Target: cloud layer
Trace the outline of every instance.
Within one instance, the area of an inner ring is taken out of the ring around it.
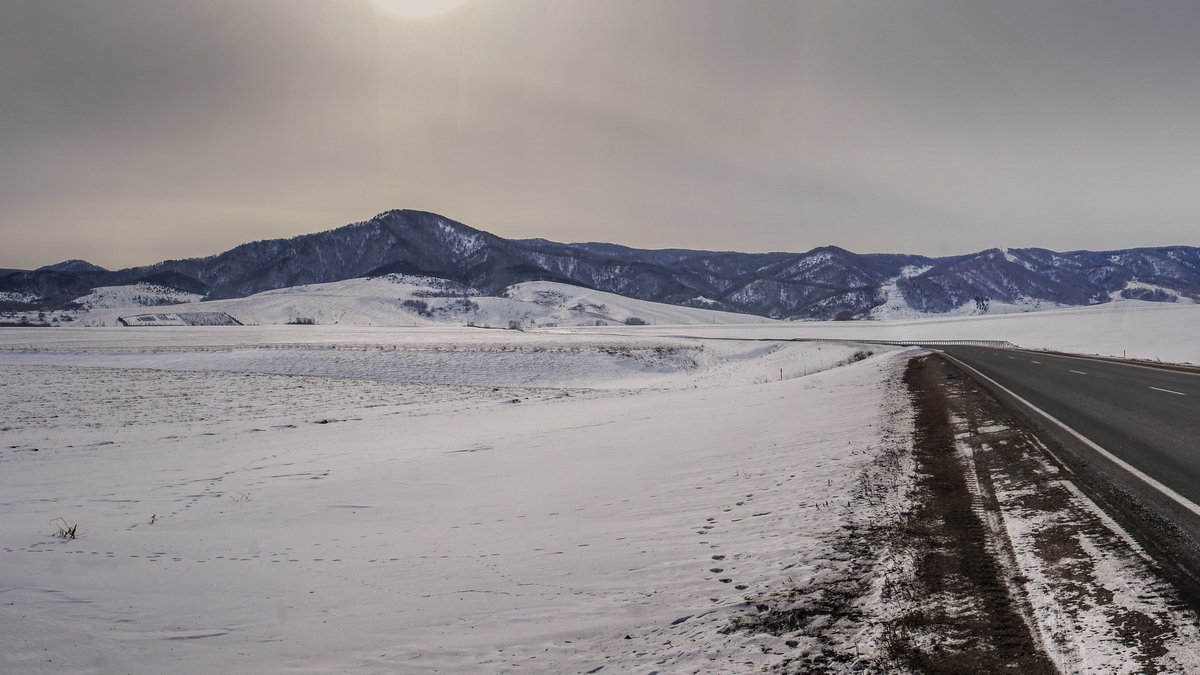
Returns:
[[[721,0],[478,0],[440,17],[406,21],[361,1],[13,0],[0,7],[0,266],[30,267],[79,256],[113,267],[216,252],[243,241],[326,229],[394,207],[432,210],[505,236],[614,241],[636,246],[798,251],[829,243],[864,252],[955,253],[1001,245],[1067,249],[1196,243],[1200,90],[1192,84],[1200,53],[1200,4],[1182,2],[910,0],[906,2]]]

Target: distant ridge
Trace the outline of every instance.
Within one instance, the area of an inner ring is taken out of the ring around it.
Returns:
[[[314,234],[248,243],[209,257],[165,261],[148,266],[109,272],[83,261],[69,261],[31,272],[14,272],[0,278],[0,305],[11,308],[62,307],[96,287],[150,283],[216,299],[243,297],[260,291],[393,273],[418,274],[450,280],[491,295],[522,281],[562,282],[649,301],[791,319],[900,318],[944,314],[976,314],[1098,304],[1118,297],[1170,303],[1200,300],[1200,249],[1182,246],[1095,252],[1088,251],[1056,252],[1043,249],[992,249],[968,255],[937,258],[899,254],[858,254],[828,245],[803,253],[738,253],[678,249],[646,250],[605,243],[564,244],[541,239],[508,240],[426,211],[392,210],[365,221]]]
[[[102,267],[80,259],[72,259],[58,263],[41,267],[36,271],[73,272],[104,272],[109,271]]]

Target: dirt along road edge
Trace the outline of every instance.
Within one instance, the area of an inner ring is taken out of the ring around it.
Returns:
[[[899,424],[862,475],[860,493],[837,545],[850,564],[816,584],[746,599],[756,610],[736,619],[729,629],[820,637],[823,649],[794,656],[781,666],[782,672],[1021,672],[1027,674],[1062,672],[1200,672],[1200,657],[1191,652],[1200,639],[1193,597],[1121,521],[1100,508],[1069,467],[1062,466],[1043,441],[1018,415],[956,366],[935,354],[914,356],[893,396],[907,398],[909,425]]]

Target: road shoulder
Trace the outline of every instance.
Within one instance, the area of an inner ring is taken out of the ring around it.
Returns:
[[[1108,499],[1099,503],[1091,497],[1102,484],[1101,474],[1089,469],[1084,475],[1058,458],[1078,456],[1060,445],[1053,451],[1019,418],[961,370],[939,357],[914,360],[909,373],[921,368],[931,374],[913,390],[919,407],[923,391],[933,384],[944,392],[944,403],[955,430],[955,447],[967,466],[967,479],[991,538],[993,551],[1008,575],[1007,586],[1015,607],[1022,609],[1032,638],[1062,672],[1195,672],[1200,665],[1192,647],[1200,637],[1188,588],[1180,588],[1170,566],[1161,564],[1140,541],[1146,538],[1147,521],[1129,517],[1133,502],[1126,493],[1126,509],[1110,517]],[[1110,494],[1119,494],[1111,482],[1106,484]],[[1125,526],[1138,522],[1137,531]]]
[[[908,407],[909,424],[896,426],[898,432],[863,472],[854,516],[835,546],[847,564],[840,572],[821,575],[810,584],[746,600],[755,609],[735,621],[730,630],[769,633],[822,648],[805,650],[780,666],[781,672],[1020,672],[1024,675],[1060,672],[1200,672],[1200,656],[1193,651],[1200,638],[1192,605],[1139,542],[1085,494],[1073,474],[1056,463],[1038,437],[995,398],[950,363],[932,354],[914,358],[893,394]]]

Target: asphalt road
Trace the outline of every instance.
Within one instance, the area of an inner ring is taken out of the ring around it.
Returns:
[[[1143,472],[1195,504],[1200,504],[1200,374],[1189,373],[1108,361],[1009,350],[956,346],[941,348],[946,354],[972,367],[1130,465]]]

